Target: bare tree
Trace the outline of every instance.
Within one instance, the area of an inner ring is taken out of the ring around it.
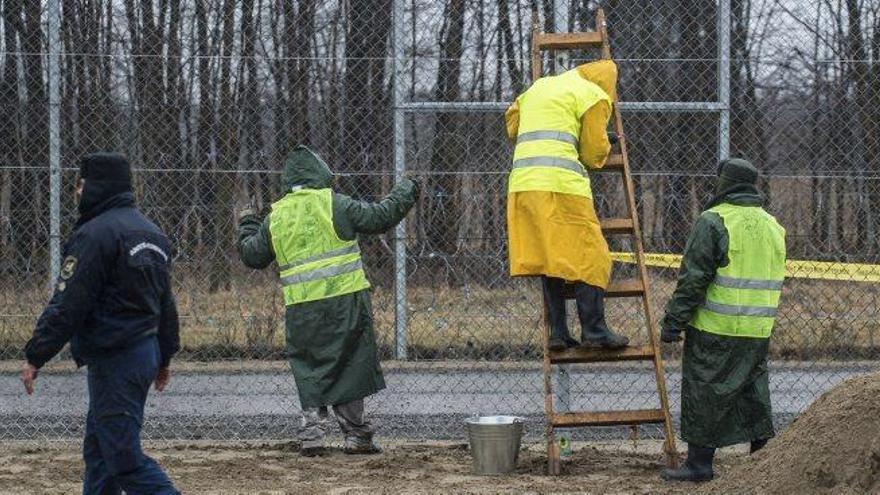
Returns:
[[[16,162],[24,168],[15,175],[12,185],[11,203],[17,209],[11,213],[19,225],[15,230],[15,238],[19,259],[30,264],[27,271],[43,272],[46,265],[48,243],[38,215],[42,215],[48,194],[47,182],[44,173],[37,170],[40,165],[48,163],[47,99],[43,78],[41,11],[40,1],[21,2],[13,1],[5,5],[11,10],[7,15],[13,30],[18,33],[21,51],[22,73],[15,76],[23,79],[24,94],[18,96],[22,103],[20,149]]]
[[[346,19],[348,27],[345,46],[345,67],[341,138],[343,146],[344,167],[349,170],[371,173],[358,177],[357,182],[345,181],[344,189],[366,197],[378,196],[380,182],[372,173],[388,168],[391,161],[390,130],[389,92],[385,79],[385,58],[387,53],[391,22],[390,17],[390,0],[363,0],[358,2],[346,2]],[[375,128],[382,122],[386,123],[385,127]]]
[[[431,235],[428,241],[431,249],[446,254],[453,254],[457,252],[460,204],[459,192],[460,180],[458,173],[465,158],[466,150],[459,126],[460,118],[454,113],[441,113],[437,116],[434,132],[434,142],[432,150],[431,170],[432,174],[429,183],[430,204],[426,211],[430,212],[432,224]],[[461,59],[463,47],[463,37],[465,10],[465,2],[461,0],[448,0],[445,11],[445,19],[440,38],[440,61],[437,78],[436,100],[441,101],[457,101],[460,95]]]
[[[515,47],[518,44],[514,38],[510,22],[510,14],[507,0],[497,0],[498,20],[500,32],[498,40],[499,46],[504,48],[504,60],[506,60],[508,75],[510,79],[513,93],[517,95],[523,91],[523,75],[521,66],[519,63],[522,59],[516,56]],[[497,76],[499,83],[499,90],[502,79],[500,72]],[[499,63],[502,58],[501,53],[498,54]]]
[[[5,0],[2,13],[3,47],[4,51],[2,69],[0,76],[0,111],[4,117],[0,122],[0,159],[3,165],[0,187],[0,275],[4,275],[17,264],[22,252],[17,249],[23,247],[16,243],[16,232],[12,227],[25,225],[27,213],[16,211],[13,219],[13,178],[25,174],[22,170],[14,171],[11,166],[19,162],[20,146],[19,123],[18,64],[18,31],[20,24],[17,19],[21,12],[21,6],[18,0]],[[24,181],[19,180],[14,181],[19,185]]]

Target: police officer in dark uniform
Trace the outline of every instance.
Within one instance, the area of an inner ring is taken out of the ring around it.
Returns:
[[[158,464],[141,451],[140,436],[146,399],[151,383],[161,392],[170,380],[169,362],[179,348],[179,329],[176,305],[170,286],[171,245],[167,237],[136,208],[132,190],[131,169],[124,156],[113,153],[94,153],[82,159],[77,189],[80,217],[65,248],[61,271],[53,296],[37,323],[33,336],[25,347],[26,361],[22,373],[22,380],[28,394],[32,394],[38,370],[70,341],[72,355],[78,366],[88,366],[89,406],[83,452],[85,463],[83,494],[175,494],[179,493]]]

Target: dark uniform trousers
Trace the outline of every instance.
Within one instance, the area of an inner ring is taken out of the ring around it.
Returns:
[[[85,495],[110,495],[121,494],[123,489],[127,495],[179,494],[172,483],[156,462],[142,452],[140,441],[140,433],[143,423],[145,402],[150,388],[159,370],[160,356],[159,344],[156,337],[151,336],[111,355],[88,362],[89,406],[83,452],[86,467],[83,490]]]

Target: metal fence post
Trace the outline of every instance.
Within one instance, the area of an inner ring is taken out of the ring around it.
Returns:
[[[392,13],[392,29],[393,105],[394,177],[396,182],[403,178],[405,171],[405,113],[403,106],[406,96],[403,80],[405,76],[403,60],[404,56],[404,0],[393,0]],[[395,229],[395,241],[394,245],[395,255],[394,267],[395,271],[395,358],[401,360],[407,360],[407,319],[406,296],[407,292],[406,269],[407,254],[406,245],[406,223],[404,219]]]
[[[571,399],[571,365],[563,364],[557,365],[556,375],[556,397],[557,401],[556,408],[561,414],[572,411]],[[554,0],[554,18],[553,20],[555,32],[566,32],[567,29],[564,16],[565,6],[563,0]],[[571,438],[569,432],[564,430],[557,433],[559,437],[558,441],[570,442]],[[568,69],[564,65],[568,59],[556,59],[559,63],[556,73]],[[569,315],[574,307],[574,303],[571,301],[566,302]],[[563,54],[567,57],[568,51],[562,51]]]
[[[48,133],[50,185],[50,230],[49,234],[50,254],[50,287],[56,282],[60,270],[60,196],[61,182],[60,147],[60,40],[59,32],[60,22],[60,0],[48,0],[48,7]]]
[[[731,42],[730,38],[731,24],[731,5],[730,0],[719,0],[717,25],[718,53],[718,84],[717,91],[719,103],[721,107],[719,115],[718,149],[719,161],[727,159],[730,153],[730,56]]]

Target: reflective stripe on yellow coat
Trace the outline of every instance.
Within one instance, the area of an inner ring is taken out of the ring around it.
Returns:
[[[607,289],[611,268],[611,258],[594,209],[587,181],[585,189],[574,195],[569,191],[548,190],[538,181],[538,187],[517,188],[508,192],[508,234],[511,276],[528,276],[547,275],[571,281],[579,281]],[[603,166],[610,151],[606,131],[611,112],[610,100],[599,98],[577,118],[576,111],[568,112],[578,132],[577,159],[589,168],[599,168]],[[613,99],[616,94],[616,67],[613,62],[604,60],[583,65],[574,70],[577,75],[587,77]],[[515,102],[506,113],[507,132],[511,140],[531,129],[523,124],[530,118],[532,110],[526,104],[522,108]],[[535,171],[549,170],[539,166]]]

